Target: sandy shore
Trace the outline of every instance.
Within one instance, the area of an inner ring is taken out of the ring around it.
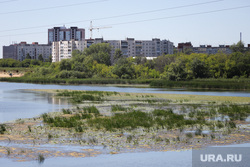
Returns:
[[[11,77],[8,73],[0,73],[0,78],[7,78]],[[24,74],[16,73],[12,73],[12,77],[22,77]]]

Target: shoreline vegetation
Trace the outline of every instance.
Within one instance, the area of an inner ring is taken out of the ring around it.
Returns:
[[[64,59],[59,62],[51,63],[52,59],[44,61],[40,60],[31,60],[29,54],[24,61],[19,61],[11,59],[4,59],[0,60],[0,71],[22,71],[26,74],[22,77],[16,78],[0,78],[0,81],[15,82],[37,83],[42,84],[100,84],[147,85],[151,87],[166,88],[210,89],[241,90],[250,90],[250,52],[244,49],[244,45],[241,41],[231,46],[233,52],[230,54],[219,52],[215,54],[207,54],[187,52],[182,53],[177,51],[171,55],[161,55],[152,60],[147,60],[147,58],[142,56],[138,56],[134,58],[130,57],[124,57],[122,51],[118,49],[111,57],[111,45],[103,43],[99,44],[94,44],[87,48],[82,52],[76,50],[72,52],[72,58],[68,59]]]
[[[45,113],[38,117],[7,122],[0,125],[0,157],[8,157],[20,161],[38,160],[43,162],[46,158],[59,157],[92,157],[101,154],[113,154],[135,152],[162,151],[172,151],[194,149],[208,146],[246,143],[250,141],[250,129],[249,122],[246,121],[250,114],[250,97],[233,97],[190,95],[165,94],[143,93],[131,93],[92,91],[52,90],[28,90],[31,91],[40,91],[47,92],[60,99],[66,99],[72,104],[72,108],[63,109],[59,112],[55,112]],[[63,150],[62,146],[71,146]]]
[[[0,82],[10,82],[23,83],[46,84],[53,84],[76,85],[100,85],[123,86],[130,87],[128,86],[140,87],[163,88],[176,88],[193,89],[216,90],[250,90],[250,79],[197,79],[186,81],[172,81],[161,79],[111,79],[107,78],[97,79],[92,78],[88,79],[66,79],[48,78],[44,77],[38,78],[34,78],[22,76],[17,77],[8,77],[0,78]]]

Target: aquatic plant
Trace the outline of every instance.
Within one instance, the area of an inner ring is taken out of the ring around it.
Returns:
[[[0,134],[4,134],[6,131],[6,125],[4,124],[0,124]]]
[[[186,133],[186,137],[190,139],[191,138],[193,138],[193,134],[190,132],[188,133]]]
[[[126,138],[126,142],[128,143],[132,143],[131,142],[133,138],[133,136],[132,135],[128,135]]]
[[[31,127],[29,124],[28,127],[29,132],[32,132]]]
[[[250,114],[250,107],[247,105],[239,106],[241,105],[232,105],[226,106],[228,105],[224,105],[218,108],[218,113],[229,116],[230,120],[234,121],[235,120],[241,120],[241,121],[246,119]]]
[[[44,163],[45,159],[44,155],[42,154],[38,154],[38,163],[40,164]]]
[[[127,111],[128,109],[120,105],[111,105],[111,110],[112,112],[121,111]]]

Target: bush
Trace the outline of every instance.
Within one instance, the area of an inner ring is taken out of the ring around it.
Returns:
[[[6,125],[4,124],[0,124],[0,134],[4,134],[6,131]]]

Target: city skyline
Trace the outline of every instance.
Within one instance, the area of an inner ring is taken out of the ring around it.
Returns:
[[[56,26],[60,26],[85,28],[86,34],[86,38],[90,37],[89,29],[91,19],[94,27],[113,27],[93,31],[94,38],[98,38],[102,37],[108,40],[122,40],[128,37],[135,38],[139,40],[149,40],[153,38],[158,38],[170,40],[176,46],[181,42],[192,42],[193,46],[206,45],[218,46],[219,44],[230,45],[236,43],[240,40],[240,31],[243,35],[243,41],[246,45],[250,43],[250,26],[246,18],[250,14],[249,10],[250,4],[247,0],[241,0],[236,2],[232,0],[206,0],[202,1],[194,0],[187,1],[181,0],[177,2],[158,0],[153,2],[151,1],[133,1],[129,0],[123,3],[112,0],[81,1],[77,0],[71,1],[60,1],[56,0],[52,2],[47,0],[43,1],[18,0],[16,1],[2,1],[6,3],[1,3],[1,11],[0,15],[2,22],[0,29],[0,58],[2,58],[2,46],[7,46],[14,42],[28,41],[28,43],[37,42],[46,44],[48,39],[47,34],[48,29]]]

